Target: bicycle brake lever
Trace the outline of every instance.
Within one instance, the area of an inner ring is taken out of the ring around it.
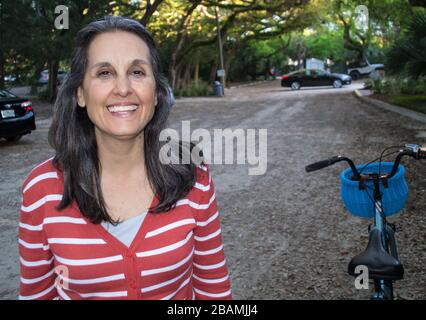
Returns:
[[[416,144],[405,144],[405,148],[408,149],[413,152],[417,154],[417,153],[420,148],[420,146]]]
[[[426,148],[423,147],[419,145],[413,144],[407,144],[406,143],[405,148],[414,153],[413,154],[415,159],[426,159]]]

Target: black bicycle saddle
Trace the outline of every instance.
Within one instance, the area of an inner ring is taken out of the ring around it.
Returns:
[[[354,269],[359,265],[363,265],[367,267],[369,272],[369,278],[379,280],[398,280],[403,278],[404,269],[400,261],[396,259],[384,250],[381,241],[381,232],[377,229],[373,229],[370,233],[369,238],[369,242],[365,251],[353,258],[348,265],[348,272],[350,275],[357,276]]]

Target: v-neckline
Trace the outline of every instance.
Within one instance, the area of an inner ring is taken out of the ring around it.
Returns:
[[[86,217],[80,212],[81,215],[88,225],[92,226],[95,231],[101,236],[105,242],[112,245],[117,249],[124,255],[134,255],[135,251],[141,240],[145,238],[146,234],[148,231],[147,229],[152,219],[153,214],[148,211],[145,217],[129,247],[128,247],[122,242],[110,233],[100,224],[94,224]],[[152,198],[151,203],[148,209],[153,207],[157,205],[159,200],[155,192]],[[63,185],[64,183],[63,171],[59,171],[58,176]],[[79,211],[78,205],[74,202],[72,205]]]
[[[129,247],[128,247],[122,242],[105,229],[101,224],[94,224],[89,221],[85,218],[89,224],[91,224],[100,235],[107,243],[112,245],[124,254],[134,254],[136,249],[140,243],[141,239],[145,239],[146,233],[150,230],[147,230],[148,227],[152,218],[153,214],[148,211],[139,228]],[[150,208],[155,206],[158,202],[157,194],[154,194],[150,206]]]

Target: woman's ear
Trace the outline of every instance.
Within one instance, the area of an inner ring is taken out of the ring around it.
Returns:
[[[81,86],[79,86],[77,90],[77,104],[80,105],[78,106],[83,108],[87,105],[86,104],[84,97],[83,90]]]
[[[157,106],[158,102],[158,97],[156,93],[155,98],[155,105],[153,106]]]

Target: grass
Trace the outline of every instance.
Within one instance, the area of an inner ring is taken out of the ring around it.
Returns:
[[[409,109],[415,111],[420,112],[426,114],[426,95],[392,95],[374,94],[373,97],[380,100]]]

